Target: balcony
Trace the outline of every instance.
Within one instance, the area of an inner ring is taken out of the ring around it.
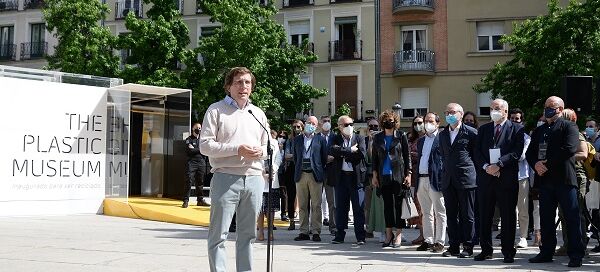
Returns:
[[[43,7],[44,1],[42,0],[25,0],[23,6],[23,8],[24,10],[29,9],[38,9]]]
[[[176,7],[176,8],[179,12],[179,14],[183,15],[184,11],[184,0],[174,0]]]
[[[314,0],[284,0],[283,5],[284,8],[288,8],[299,7],[305,6],[314,5]]]
[[[45,57],[47,53],[47,42],[31,42],[29,43],[21,43],[21,49],[20,56],[21,60],[36,59]]]
[[[0,11],[5,11],[18,10],[18,0],[0,0]]]
[[[397,14],[409,12],[434,12],[434,0],[393,0],[393,14]]]
[[[404,51],[397,51],[394,55],[394,75],[433,75],[435,71],[435,52],[428,50],[406,50]]]
[[[12,61],[16,60],[16,44],[0,44],[0,61]]]
[[[329,61],[357,60],[362,60],[362,40],[356,41],[358,40],[339,40],[335,41],[329,41]]]
[[[341,3],[347,3],[358,2],[362,2],[362,0],[330,0],[329,2],[330,4]]]
[[[142,18],[143,12],[143,5],[142,0],[126,0],[124,1],[117,1],[115,4],[115,19],[122,19],[126,18],[127,14],[130,12],[134,12],[134,15],[139,18]]]

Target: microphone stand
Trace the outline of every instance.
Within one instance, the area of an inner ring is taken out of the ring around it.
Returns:
[[[271,138],[270,133],[266,128],[256,117],[250,109],[248,111],[260,125],[267,134],[267,153],[268,157],[267,161],[268,165],[268,183],[267,206],[267,210],[266,215],[268,223],[267,239],[267,272],[271,272],[271,253],[272,243],[271,238],[273,234],[273,223],[274,219],[271,215],[272,195],[272,187],[273,179],[272,166],[272,162],[273,150],[270,143]]]

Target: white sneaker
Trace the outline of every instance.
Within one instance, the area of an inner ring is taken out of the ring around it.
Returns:
[[[520,239],[516,246],[518,248],[527,248],[528,246],[526,238],[520,238]]]

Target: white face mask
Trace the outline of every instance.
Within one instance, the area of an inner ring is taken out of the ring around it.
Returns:
[[[414,126],[414,129],[418,132],[419,132],[423,131],[424,127],[423,124],[418,124]]]
[[[342,131],[342,133],[348,136],[352,135],[353,131],[354,133],[353,126],[347,126],[349,127],[344,127]]]
[[[285,143],[285,139],[283,138],[278,138],[278,142],[280,145]]]
[[[323,122],[322,129],[322,130],[326,132],[330,131],[331,127],[331,123],[329,122],[325,122],[324,124]]]
[[[543,121],[538,121],[537,123],[537,127],[544,125],[545,122]]]
[[[496,122],[500,121],[503,118],[502,113],[501,111],[493,110],[490,115],[491,119],[495,122]]]
[[[426,123],[425,122],[424,128],[426,132],[430,134],[435,132],[437,128],[433,123],[428,123],[430,122]]]

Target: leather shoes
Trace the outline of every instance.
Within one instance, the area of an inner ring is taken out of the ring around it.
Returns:
[[[483,253],[483,252],[479,254],[474,257],[474,260],[477,261],[481,261],[488,260],[493,258],[491,253]]]
[[[184,201],[181,207],[183,208],[187,208],[189,204],[186,200],[185,203]]]
[[[197,201],[197,206],[208,207],[210,207],[210,203],[209,205],[204,199],[201,199]]]
[[[462,252],[460,253],[458,257],[461,258],[467,258],[472,257],[473,253],[473,250],[469,248],[464,248]]]
[[[459,256],[459,253],[457,249],[456,251],[452,250],[449,249],[442,253],[443,258],[444,257],[457,256]]]
[[[313,234],[312,239],[312,241],[317,242],[321,242],[321,239],[319,234]]]
[[[553,262],[553,261],[552,257],[547,257],[540,254],[539,254],[534,257],[529,259],[529,262],[532,263],[544,263]]]
[[[290,221],[290,226],[288,228],[289,231],[294,230],[295,230],[295,224],[292,218]]]
[[[582,260],[571,259],[568,264],[568,267],[581,267],[582,265]]]
[[[420,246],[415,249],[418,251],[426,251],[430,249],[432,245],[426,242],[423,242]]]
[[[505,256],[503,262],[506,263],[514,263],[514,257],[512,256]]]
[[[310,240],[310,236],[306,234],[301,233],[295,238],[294,239],[295,241],[299,241]]]

